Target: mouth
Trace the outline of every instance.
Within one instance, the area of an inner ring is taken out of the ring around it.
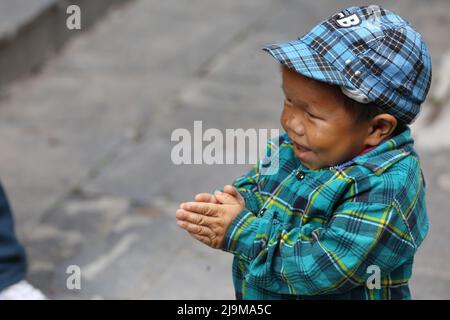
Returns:
[[[294,142],[295,148],[302,152],[307,152],[311,151],[311,149],[304,147],[299,144]]]
[[[298,156],[302,156],[310,152],[312,152],[312,150],[303,146],[299,144],[294,141],[293,142],[295,151]]]

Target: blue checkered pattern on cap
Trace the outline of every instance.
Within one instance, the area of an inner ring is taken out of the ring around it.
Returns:
[[[352,90],[357,89],[369,98],[369,102],[375,103],[404,123],[409,124],[413,122],[419,113],[421,105],[428,93],[432,77],[431,61],[428,49],[421,36],[409,23],[396,14],[375,5],[347,8],[320,23],[303,36],[296,40],[270,45],[263,48],[281,63],[301,74],[308,77],[331,84],[345,87]]]

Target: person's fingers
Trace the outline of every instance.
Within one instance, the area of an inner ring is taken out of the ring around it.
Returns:
[[[183,229],[184,229],[190,233],[211,238],[213,238],[214,234],[212,230],[204,226],[197,225],[183,220],[177,220],[177,225]]]
[[[239,203],[238,199],[234,196],[224,192],[216,192],[215,195],[216,197],[221,203],[226,204],[237,204]]]
[[[210,203],[194,202],[186,202],[181,205],[180,208],[189,211],[208,216],[217,216],[220,209],[219,205]]]
[[[187,222],[199,225],[206,226],[210,226],[215,223],[214,218],[188,211],[187,211],[183,209],[178,209],[176,213],[176,218],[179,220],[187,221]]]
[[[200,202],[210,202],[211,196],[210,194],[206,193],[200,193],[196,195],[195,194],[194,200]]]
[[[231,185],[225,185],[224,188],[224,192],[228,193],[229,194],[238,197],[236,196],[240,195],[236,188]]]
[[[214,203],[218,203],[217,200],[214,195],[207,193],[199,193],[194,197],[195,201],[201,202]]]
[[[234,186],[230,185],[226,185],[224,188],[224,191],[231,195],[233,195],[237,200],[238,198],[238,202],[245,206],[245,200],[239,192]]]
[[[212,244],[212,240],[208,237],[192,233],[188,232],[190,233],[188,234],[197,240],[209,246],[213,245]]]

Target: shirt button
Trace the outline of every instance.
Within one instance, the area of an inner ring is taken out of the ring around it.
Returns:
[[[349,59],[345,61],[345,64],[348,65],[351,63],[351,60]]]
[[[266,207],[265,208],[261,208],[263,209],[259,212],[259,216],[262,217],[267,209]]]
[[[297,179],[299,180],[303,180],[305,176],[304,172],[302,171],[298,171],[296,175]]]

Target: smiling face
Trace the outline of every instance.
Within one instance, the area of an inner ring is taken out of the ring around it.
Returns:
[[[281,124],[294,144],[294,153],[308,169],[318,169],[336,165],[351,159],[362,151],[367,146],[373,144],[374,139],[369,138],[372,130],[371,121],[364,121],[356,122],[344,104],[345,98],[338,87],[305,77],[283,66],[282,73],[283,89],[285,96],[284,105],[281,117]]]

